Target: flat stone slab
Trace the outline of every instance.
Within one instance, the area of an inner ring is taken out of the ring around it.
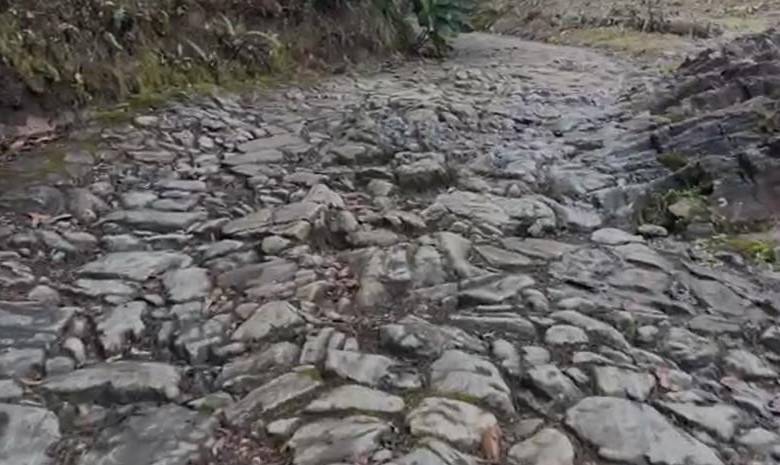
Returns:
[[[177,405],[170,404],[159,407],[148,408],[117,425],[108,428],[100,432],[96,442],[82,458],[78,465],[188,465],[199,458],[204,446],[211,439],[218,424],[217,419]]]
[[[162,278],[163,284],[166,290],[166,294],[170,300],[176,303],[202,299],[208,296],[211,286],[211,281],[207,269],[201,268],[193,267],[169,271]]]
[[[314,368],[309,371],[304,371],[287,373],[255,389],[225,410],[225,418],[232,424],[237,425],[246,424],[261,415],[322,386],[322,382],[319,378],[319,374]]]
[[[462,453],[445,442],[432,438],[423,438],[417,444],[415,448],[407,454],[390,462],[394,465],[478,465],[484,461],[476,457]]]
[[[47,455],[47,449],[61,438],[58,417],[52,412],[42,408],[28,406],[0,403],[0,463],[11,465],[54,465],[55,460]]]
[[[181,375],[178,369],[173,366],[162,363],[153,362],[120,361],[112,363],[105,363],[81,369],[68,373],[47,378],[40,386],[43,393],[77,401],[103,403],[109,402],[130,403],[145,400],[174,400],[179,396]]]
[[[189,256],[174,252],[157,252],[134,251],[110,253],[81,267],[78,272],[81,275],[101,279],[125,279],[133,281],[143,281],[171,270],[188,266],[192,261]]]
[[[298,465],[325,465],[339,463],[354,463],[363,457],[367,457],[381,446],[381,440],[393,431],[391,425],[377,418],[366,416],[358,415],[344,418],[326,418],[303,426],[297,430],[287,444],[294,452],[293,464]]]
[[[405,317],[397,323],[380,327],[380,340],[385,347],[423,356],[439,356],[444,350],[455,349],[462,349],[482,353],[486,352],[486,344],[478,338],[458,328],[442,325],[436,325],[418,317],[411,315]]]
[[[599,394],[607,396],[624,397],[634,400],[643,401],[647,399],[655,386],[656,380],[652,374],[648,373],[643,373],[611,366],[597,366],[592,369]]]
[[[244,341],[257,340],[261,340],[269,336],[273,331],[284,330],[302,325],[304,321],[295,307],[288,303],[283,301],[275,301],[267,303],[255,311],[251,317],[235,330],[232,336],[234,340]]]
[[[653,465],[723,465],[714,451],[688,434],[679,430],[655,409],[647,405],[613,397],[590,397],[582,400],[567,411],[565,422],[580,438],[596,447],[599,455],[606,460],[618,462],[640,463],[644,460]]]
[[[204,212],[184,212],[168,211],[148,209],[141,209],[137,210],[122,210],[113,212],[103,217],[102,222],[117,222],[135,228],[147,229],[152,231],[161,232],[173,232],[183,230],[199,221],[205,220],[208,215]]]
[[[401,370],[397,361],[386,356],[341,350],[327,350],[325,362],[325,370],[352,381],[375,387],[385,385],[402,388],[418,388],[423,384],[417,374]]]
[[[436,397],[430,397],[424,399],[414,410],[409,413],[406,420],[413,436],[429,436],[441,439],[467,450],[479,446],[485,431],[497,425],[497,420],[494,415],[478,407],[466,402],[451,399]]]
[[[47,348],[56,341],[71,320],[75,312],[74,308],[58,306],[40,302],[24,301],[15,302],[5,301],[0,301],[0,349],[7,348],[17,349],[32,348]]]
[[[403,411],[405,404],[402,398],[380,391],[358,385],[347,385],[336,388],[313,401],[304,410],[310,412],[353,411],[358,411],[384,413],[397,413]]]
[[[508,415],[514,414],[515,410],[512,400],[512,392],[503,379],[498,369],[489,361],[480,357],[458,350],[450,350],[443,353],[441,357],[432,364],[430,375],[431,387],[439,393],[446,395],[467,396],[481,401],[490,406],[499,410]]]
[[[575,454],[574,448],[567,436],[555,429],[547,428],[540,431],[528,439],[513,446],[508,453],[508,460],[511,465],[573,465]]]

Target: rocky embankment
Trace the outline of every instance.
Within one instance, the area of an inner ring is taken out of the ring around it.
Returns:
[[[656,225],[616,229],[617,220],[631,216],[637,195],[669,173],[653,151],[640,151],[652,131],[664,131],[663,150],[696,141],[681,128],[706,128],[718,118],[703,116],[660,130],[657,118],[636,115],[624,102],[625,91],[649,76],[632,73],[632,66],[590,51],[472,34],[458,42],[454,58],[444,64],[409,65],[371,76],[333,78],[305,91],[292,90],[253,101],[227,97],[180,104],[112,128],[87,127],[73,138],[98,141],[92,149],[67,153],[64,163],[87,168],[68,182],[29,185],[3,192],[0,237],[0,463],[7,464],[152,465],[290,463],[297,465],[359,464],[454,465],[494,462],[522,465],[613,463],[680,465],[771,463],[779,457],[777,364],[780,359],[778,276],[731,253],[707,253]],[[702,58],[684,67],[694,79],[719,61]]]

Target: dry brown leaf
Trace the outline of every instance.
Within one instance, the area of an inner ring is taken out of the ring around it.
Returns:
[[[30,212],[27,214],[31,220],[31,224],[33,228],[37,228],[41,224],[45,224],[50,221],[51,217],[50,215],[42,214],[34,212]]]
[[[502,433],[499,425],[495,424],[484,431],[482,437],[481,448],[483,457],[488,461],[492,463],[499,463],[501,459],[501,447]]]

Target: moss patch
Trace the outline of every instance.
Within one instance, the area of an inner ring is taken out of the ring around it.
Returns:
[[[658,156],[657,159],[661,165],[672,171],[676,171],[685,167],[688,163],[687,157],[677,152],[667,152]]]
[[[737,253],[750,260],[762,263],[776,263],[775,249],[780,245],[777,241],[767,238],[760,238],[749,235],[743,236],[727,236],[715,239],[711,243],[711,248],[719,250],[728,250]]]

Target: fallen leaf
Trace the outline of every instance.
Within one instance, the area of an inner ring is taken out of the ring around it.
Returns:
[[[501,459],[501,447],[502,433],[498,423],[488,428],[483,432],[481,446],[483,458],[492,463],[499,463]]]
[[[31,224],[33,228],[37,228],[41,224],[47,224],[51,220],[51,216],[49,215],[34,212],[30,212],[27,214],[31,220]]]

